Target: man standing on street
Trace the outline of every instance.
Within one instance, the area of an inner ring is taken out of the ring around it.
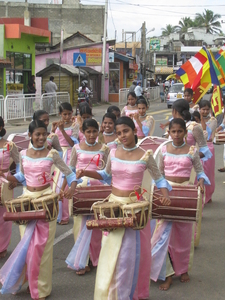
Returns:
[[[138,81],[137,85],[134,91],[136,95],[137,98],[141,96],[142,96],[143,90],[141,86],[141,81]]]
[[[50,76],[50,80],[46,83],[45,88],[45,93],[48,93],[55,94],[57,90],[57,86],[55,82],[54,81],[54,77],[52,76]],[[51,112],[52,114],[54,105],[53,102],[55,97],[53,96],[48,96],[48,102],[47,100],[48,106],[47,110],[50,114]]]

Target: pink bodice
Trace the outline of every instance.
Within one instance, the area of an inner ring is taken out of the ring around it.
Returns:
[[[144,172],[146,169],[146,164],[145,162],[140,160],[136,161],[131,161],[121,160],[115,157],[115,155],[116,149],[114,149],[110,151],[111,161],[112,179],[112,183],[113,187],[114,187],[121,190],[133,190],[135,185],[141,186],[143,178]]]
[[[53,164],[53,160],[49,157],[34,159],[27,156],[26,155],[27,150],[23,150],[21,151],[22,161],[22,165],[27,186],[36,187],[40,187],[44,184],[42,176],[44,173],[49,174],[51,174],[51,168]]]
[[[4,170],[9,169],[10,165],[10,151],[7,151],[6,148],[4,149],[0,149],[0,170]]]
[[[192,158],[190,154],[185,154],[175,155],[167,152],[167,150],[166,145],[162,147],[163,160],[164,164],[164,172],[165,176],[178,177],[185,177],[189,178],[190,176],[193,165]]]
[[[87,170],[92,171],[94,171],[99,170],[96,164],[98,157],[96,154],[98,154],[101,156],[98,158],[103,159],[104,153],[105,152],[99,151],[87,151],[80,149],[80,148],[79,144],[76,144],[75,146],[77,154],[77,160],[76,169],[84,169],[88,164],[93,157],[95,155],[96,155],[93,160],[88,167]],[[101,166],[100,164],[99,166]]]
[[[191,146],[195,146],[196,145],[196,141],[191,130],[188,130],[187,135],[187,144]]]
[[[135,126],[137,130],[137,136],[140,137],[145,137],[145,135],[142,131],[142,127],[141,129],[138,124],[134,119]],[[141,122],[142,126],[147,126],[147,122],[148,121],[144,120]]]
[[[66,140],[62,133],[59,129],[58,127],[55,132],[58,136],[59,142],[61,147],[70,147],[69,143]],[[71,137],[72,135],[72,128],[64,128],[65,132],[66,130],[67,135]]]
[[[84,141],[85,141],[85,135],[83,134],[84,133],[79,130],[79,133],[78,138],[80,143]]]
[[[132,110],[128,110],[128,106],[126,106],[124,107],[125,115],[128,116],[131,114],[138,113],[138,109]]]

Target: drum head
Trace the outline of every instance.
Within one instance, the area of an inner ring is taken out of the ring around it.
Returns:
[[[27,133],[25,134],[13,134],[9,135],[8,140],[9,141],[10,141],[14,142],[16,146],[17,146],[19,151],[26,149],[28,149],[29,143],[30,143],[30,139],[27,134]]]
[[[165,138],[153,136],[149,137],[151,136],[147,137],[146,137],[143,139],[138,143],[138,147],[139,147],[146,151],[148,150],[152,150],[153,152],[154,154],[156,150],[162,143],[163,143],[168,140]]]
[[[36,203],[44,201],[45,202],[46,200],[46,202],[50,200],[58,198],[57,199],[58,201],[59,197],[59,194],[53,192],[53,193],[46,195],[44,195],[42,196],[31,200],[32,203]]]

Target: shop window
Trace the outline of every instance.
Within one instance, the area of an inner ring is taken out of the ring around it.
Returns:
[[[119,86],[120,78],[120,72],[119,67],[120,69],[120,64],[118,63],[109,63],[109,93],[111,94],[115,94],[119,93],[119,89],[120,85]]]
[[[32,58],[31,54],[21,53],[10,52],[6,52],[6,57],[11,63],[11,68],[7,68],[6,71],[6,84],[10,83],[19,84],[23,84],[23,88],[25,93],[27,92],[27,85],[32,73]]]

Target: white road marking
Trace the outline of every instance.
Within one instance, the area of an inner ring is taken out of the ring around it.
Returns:
[[[59,236],[60,237],[55,238],[53,245],[55,245],[61,241],[66,238],[70,235],[73,234],[73,229],[70,229],[70,230]]]

